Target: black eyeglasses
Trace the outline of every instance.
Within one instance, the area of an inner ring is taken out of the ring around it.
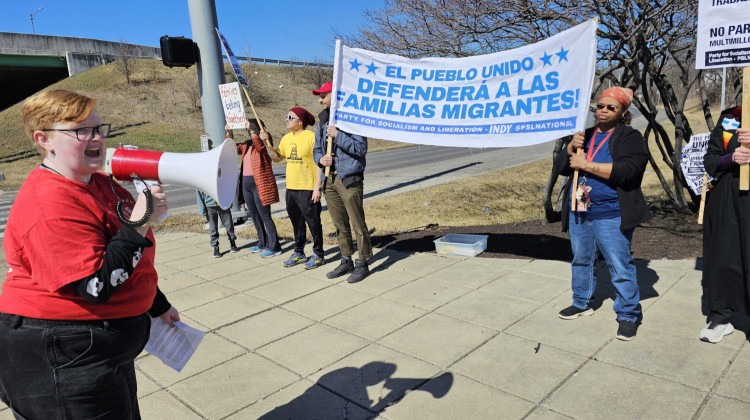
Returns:
[[[77,140],[82,141],[89,141],[94,139],[97,134],[103,138],[107,138],[110,132],[111,124],[102,124],[95,127],[82,127],[74,129],[45,129],[39,130],[45,132],[49,131],[74,132]]]
[[[288,122],[289,121],[296,119],[300,119],[298,117],[290,115],[286,115],[285,118]]]
[[[608,110],[613,112],[617,111],[617,108],[613,105],[607,105],[599,103],[599,104],[596,105],[596,108],[600,110],[606,107]]]

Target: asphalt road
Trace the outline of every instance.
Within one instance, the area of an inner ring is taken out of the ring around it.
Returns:
[[[516,148],[494,148],[490,149],[425,146],[414,146],[368,153],[365,175],[365,199],[400,193],[443,183],[526,163],[546,157],[551,157],[554,141],[538,145]],[[170,209],[174,213],[189,211],[195,211],[197,207],[195,189],[186,186],[165,184],[164,188],[167,193]],[[272,206],[272,213],[285,212],[284,202],[285,186],[285,162],[273,165],[282,202]],[[134,192],[133,184],[127,184],[126,188]]]
[[[513,148],[474,148],[423,146],[414,146],[368,153],[365,175],[365,198],[381,197],[444,183],[471,176],[479,175],[545,158],[551,158],[554,141],[532,146]],[[195,211],[197,207],[194,188],[176,185],[166,185],[171,212]],[[285,161],[273,166],[282,202],[272,206],[272,213],[285,212],[284,202],[285,180]],[[646,121],[634,106],[630,108],[633,113],[633,127],[642,131],[646,126]],[[587,127],[594,125],[593,112],[587,120]],[[665,120],[662,110],[656,119]]]
[[[423,188],[523,164],[545,158],[551,158],[554,141],[531,146],[510,148],[475,148],[420,146],[414,146],[368,153],[365,177],[365,199],[396,194]],[[195,188],[178,185],[165,185],[172,214],[197,210]],[[285,215],[284,197],[285,187],[285,162],[273,165],[282,201],[272,206],[272,213],[280,216]],[[0,191],[0,237],[2,239],[9,209],[15,197],[16,191],[6,192]],[[640,130],[645,129],[646,121],[637,111],[634,106],[630,108],[634,114],[632,126]],[[663,111],[657,116],[658,120],[666,120]],[[134,192],[132,184],[125,184],[126,188]],[[591,114],[587,126],[593,125],[593,118]]]

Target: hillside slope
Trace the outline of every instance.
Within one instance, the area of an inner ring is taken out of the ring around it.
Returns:
[[[131,144],[146,149],[176,152],[196,152],[200,150],[200,136],[204,131],[196,68],[168,68],[156,60],[138,60],[130,85],[112,63],[65,79],[47,88],[73,90],[98,99],[97,110],[104,121],[113,124],[109,146],[114,147],[120,143]],[[278,140],[286,133],[283,117],[292,106],[303,106],[316,116],[321,108],[311,90],[320,86],[321,70],[305,68],[270,65],[254,64],[242,66],[251,86],[250,94],[260,118],[267,124],[269,132]],[[4,173],[7,181],[0,183],[0,189],[8,191],[18,189],[28,174],[41,160],[23,129],[19,103],[0,113],[0,172]],[[230,69],[227,65],[225,69],[227,82],[236,81]],[[381,148],[389,142],[372,141],[371,149]]]

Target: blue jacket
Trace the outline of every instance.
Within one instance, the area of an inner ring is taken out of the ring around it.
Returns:
[[[218,205],[214,199],[209,195],[201,191],[196,190],[197,196],[197,201],[199,214],[203,216],[207,215],[207,207],[218,207]]]
[[[337,135],[333,140],[332,152],[334,165],[335,170],[339,178],[343,179],[348,176],[357,175],[363,177],[366,164],[366,156],[368,145],[367,138],[357,135],[346,133],[340,130]],[[326,154],[327,142],[326,129],[329,121],[320,119],[315,135],[315,142],[313,152],[314,161],[322,168],[325,166],[320,165],[319,160]]]

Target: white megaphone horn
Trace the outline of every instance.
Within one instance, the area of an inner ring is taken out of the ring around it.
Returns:
[[[236,148],[236,143],[231,139],[227,139],[217,147],[210,151],[197,153],[174,153],[145,150],[129,147],[107,148],[104,171],[120,181],[134,181],[134,176],[145,180],[157,181],[162,184],[176,184],[193,187],[213,197],[222,209],[230,208],[234,199],[238,183],[239,171]]]

